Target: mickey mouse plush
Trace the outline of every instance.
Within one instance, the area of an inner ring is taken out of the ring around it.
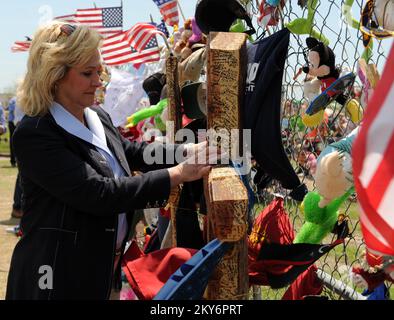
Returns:
[[[323,91],[332,84],[335,80],[339,78],[340,71],[335,65],[335,55],[331,48],[330,48],[323,43],[314,38],[310,37],[306,39],[306,43],[309,50],[309,54],[308,57],[309,61],[309,65],[303,67],[303,72],[317,78],[316,81],[320,81],[320,85],[322,90]]]
[[[322,92],[332,85],[340,76],[340,69],[335,66],[335,55],[332,49],[324,44],[324,43],[312,37],[307,37],[306,42],[309,52],[308,57],[309,63],[302,68],[302,71],[308,75],[307,79],[304,84],[305,91],[304,94],[310,103],[322,90]],[[355,123],[361,122],[361,115],[359,103],[354,99],[349,100],[344,94],[340,94],[334,99],[339,103],[346,106],[346,109],[350,116],[351,120]],[[311,120],[303,123],[309,126],[315,126],[322,122],[317,119],[319,118],[323,118],[324,110],[323,110],[316,116],[306,116],[306,120]]]

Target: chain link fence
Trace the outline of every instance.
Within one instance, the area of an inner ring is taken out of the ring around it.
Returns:
[[[313,170],[309,165],[309,158],[317,158],[319,154],[327,145],[344,137],[356,127],[345,115],[342,105],[335,102],[329,106],[332,111],[327,121],[316,130],[315,135],[311,135],[309,128],[295,126],[285,129],[291,123],[296,123],[301,114],[302,108],[307,105],[303,92],[303,76],[293,80],[296,73],[306,62],[303,52],[307,35],[298,35],[292,34],[283,79],[282,119],[283,141],[284,147],[300,180],[308,186],[309,192],[315,189]],[[355,264],[361,264],[363,252],[365,248],[359,222],[359,212],[356,196],[348,199],[339,211],[348,218],[350,232],[344,243],[336,247],[316,262],[319,272],[319,277],[324,279],[324,285],[323,295],[333,300],[348,299],[362,299],[363,297],[359,294],[362,290],[353,286],[348,273]],[[314,28],[323,34],[330,40],[329,46],[334,50],[336,57],[336,63],[343,70],[357,72],[357,63],[364,50],[361,32],[353,28],[347,24],[342,14],[342,7],[345,1],[337,0],[322,0],[318,2],[314,20]],[[260,194],[256,194],[258,200],[254,209],[255,217],[273,200],[275,192],[285,195],[285,207],[297,232],[304,222],[303,214],[300,210],[299,204],[286,195],[286,191],[278,184],[274,182]],[[286,1],[286,5],[281,12],[281,20],[277,26],[269,27],[269,31],[259,26],[256,37],[265,37],[281,29],[287,23],[297,18],[306,17],[307,9],[303,9],[294,1]],[[375,63],[379,72],[383,69],[388,51],[389,45],[375,39],[372,57],[369,63]],[[274,300],[280,300],[287,288],[276,290],[265,287],[253,287],[253,299]],[[351,12],[358,20],[365,1],[355,0]],[[259,15],[258,5],[260,1],[252,0],[250,4],[250,11],[255,16]],[[363,85],[357,77],[353,88],[360,91]],[[335,236],[331,234],[322,242],[331,243]],[[393,295],[394,288],[389,288]]]

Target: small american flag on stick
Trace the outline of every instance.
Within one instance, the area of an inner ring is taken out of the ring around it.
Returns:
[[[165,36],[162,32],[158,30],[156,26],[152,23],[138,23],[131,28],[131,29],[126,32],[124,40],[128,41],[130,45],[138,51],[142,51],[145,47],[151,38],[156,35],[160,35]]]
[[[150,39],[142,51],[138,51],[130,46],[129,42],[125,38],[126,32],[123,32],[116,35],[109,37],[104,40],[101,53],[104,60],[107,65],[120,65],[128,63],[132,63],[135,68],[139,68],[140,65],[145,63],[159,61],[160,59],[160,50],[156,37],[154,36]]]
[[[81,9],[77,9],[76,13],[74,14],[55,17],[55,20],[59,20],[67,22],[73,24],[80,24],[87,25],[94,29],[95,29],[105,37],[111,36],[123,31],[123,6],[120,7],[97,8]]]
[[[177,0],[153,0],[154,2],[158,7],[166,23],[171,26],[178,25],[179,23],[178,2]]]
[[[15,41],[13,46],[11,47],[11,51],[15,53],[16,52],[25,52],[29,51],[31,45],[31,41],[33,41],[28,37],[27,36],[25,41]]]

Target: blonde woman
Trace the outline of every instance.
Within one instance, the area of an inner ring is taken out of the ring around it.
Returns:
[[[106,113],[100,107],[92,107],[96,89],[101,86],[100,75],[102,68],[99,50],[101,38],[97,32],[86,27],[54,22],[36,31],[30,50],[26,75],[18,91],[18,102],[26,115],[20,123],[14,134],[14,143],[24,194],[23,209],[24,215],[21,221],[22,236],[13,253],[7,287],[6,299],[109,299],[119,280],[120,271],[119,258],[123,252],[134,209],[165,206],[171,188],[183,182],[197,180],[209,172],[210,166],[206,164],[191,164],[184,162],[177,165],[146,165],[143,156],[147,144],[132,143],[122,138]],[[160,148],[175,152],[180,147],[157,145],[156,149]],[[207,149],[205,143],[192,146],[195,151]],[[133,170],[146,172],[140,176],[131,177]]]

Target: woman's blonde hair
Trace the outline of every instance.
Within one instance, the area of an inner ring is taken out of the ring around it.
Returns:
[[[85,26],[79,25],[71,26],[59,21],[55,21],[40,28],[35,34],[30,48],[26,74],[18,88],[17,93],[17,100],[25,114],[31,116],[42,115],[47,113],[54,100],[57,82],[63,78],[70,67],[85,65],[98,50],[102,38],[98,32]]]

